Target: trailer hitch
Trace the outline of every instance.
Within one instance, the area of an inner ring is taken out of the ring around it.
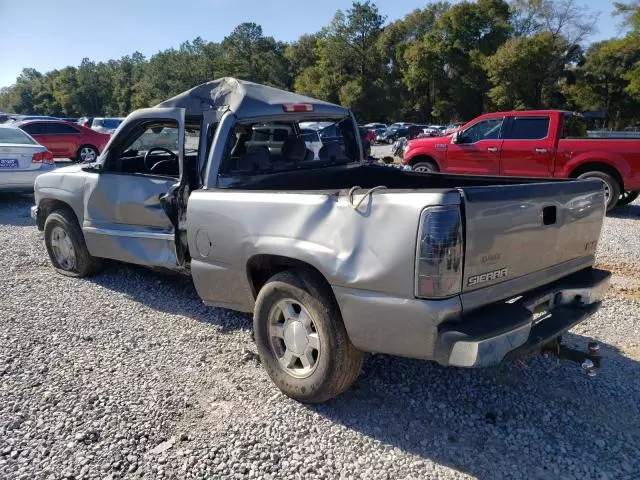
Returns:
[[[588,376],[592,377],[596,376],[597,372],[601,365],[602,358],[599,354],[600,348],[598,342],[589,342],[587,352],[569,347],[561,343],[561,338],[557,338],[543,346],[541,353],[545,359],[553,355],[560,359],[565,359],[580,364],[582,369]]]

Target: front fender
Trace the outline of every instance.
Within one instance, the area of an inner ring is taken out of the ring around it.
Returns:
[[[51,200],[61,202],[69,206],[77,218],[81,226],[84,218],[83,197],[84,188],[86,177],[84,172],[79,168],[74,166],[60,169],[38,176],[35,182],[34,189],[35,202],[37,206],[41,206],[45,202]]]

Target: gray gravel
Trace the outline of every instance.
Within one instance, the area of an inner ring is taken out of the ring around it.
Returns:
[[[250,316],[202,306],[189,279],[162,276],[140,268],[114,264],[91,280],[74,280],[55,274],[49,266],[41,236],[27,215],[33,198],[0,195],[0,479],[120,478],[360,478],[365,479],[428,478],[640,479],[640,331],[640,299],[634,296],[633,282],[638,280],[638,237],[639,203],[608,217],[599,258],[617,269],[617,282],[600,313],[568,334],[568,341],[583,345],[593,337],[601,341],[605,363],[597,378],[586,378],[575,364],[540,357],[487,370],[444,369],[430,363],[377,355],[369,358],[355,387],[334,401],[315,407],[301,405],[279,394],[259,365],[250,333]]]

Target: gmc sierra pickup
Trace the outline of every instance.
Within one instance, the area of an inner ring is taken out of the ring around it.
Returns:
[[[545,345],[598,310],[608,285],[610,273],[593,267],[604,214],[604,189],[601,181],[553,181],[418,174],[365,163],[356,121],[347,108],[229,77],[200,85],[153,108],[136,111],[124,121],[96,162],[61,168],[36,178],[33,216],[42,231],[53,267],[62,274],[83,277],[97,272],[102,258],[180,271],[190,275],[201,298],[208,305],[253,313],[255,341],[263,364],[275,384],[287,395],[304,402],[322,402],[346,390],[357,378],[366,351],[433,360],[441,364],[463,367],[491,366]],[[316,153],[308,149],[299,123],[333,122],[344,141],[325,143]]]
[[[549,110],[545,111],[516,111],[485,114],[460,127],[455,133],[445,137],[416,139],[409,142],[403,156],[403,164],[418,172],[440,172],[479,175],[490,175],[551,178],[598,178],[604,182],[608,209],[632,202],[640,193],[640,139],[620,138],[599,138],[587,137],[586,123],[583,118],[570,112]]]

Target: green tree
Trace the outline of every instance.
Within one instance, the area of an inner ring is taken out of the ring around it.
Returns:
[[[329,26],[319,33],[314,51],[316,60],[314,64],[303,69],[296,79],[294,85],[296,91],[323,99],[340,103],[351,108],[362,118],[370,118],[376,115],[379,99],[382,93],[381,81],[382,60],[376,47],[385,19],[375,5],[368,1],[363,3],[355,1],[347,12],[338,11]]]
[[[440,15],[433,28],[420,39],[408,44],[404,54],[404,81],[411,92],[415,93],[417,100],[416,107],[421,118],[452,119],[471,119],[484,111],[486,94],[490,87],[483,65],[486,57],[493,54],[508,37],[511,30],[509,19],[510,12],[508,4],[501,0],[480,0],[476,3],[464,2],[456,4]]]
[[[556,86],[564,67],[562,52],[563,46],[548,31],[528,37],[516,37],[509,40],[499,48],[497,52],[486,60],[485,67],[490,80],[493,85],[489,92],[489,97],[496,108],[501,109],[535,109],[545,106],[545,99]]]

